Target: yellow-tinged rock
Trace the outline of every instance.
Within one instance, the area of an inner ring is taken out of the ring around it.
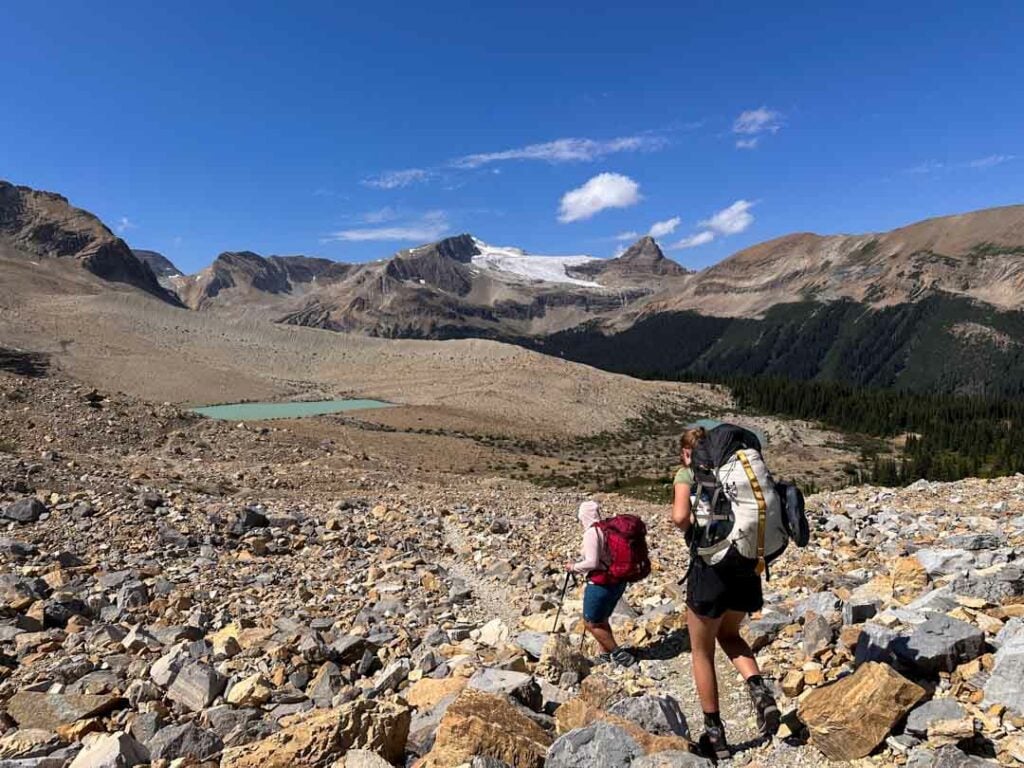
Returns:
[[[16,729],[0,739],[0,759],[21,757],[33,753],[39,753],[44,746],[55,744],[58,736],[50,730],[35,728]]]
[[[433,748],[423,760],[421,768],[448,768],[469,762],[475,756],[491,757],[506,763],[514,768],[542,768],[551,738],[541,727],[516,709],[502,697],[467,688],[463,690],[446,711],[438,728]]]
[[[462,691],[468,683],[468,677],[449,677],[440,679],[424,678],[417,681],[405,692],[404,696],[410,705],[422,711],[431,709],[442,699],[451,694]]]
[[[800,719],[808,727],[811,743],[832,760],[851,760],[867,756],[887,737],[892,727],[927,695],[924,689],[903,677],[887,665],[875,662],[869,662],[862,665],[855,673],[832,684],[812,691],[801,699],[798,707]]]
[[[805,683],[803,673],[799,670],[791,670],[784,675],[781,685],[783,691],[788,697],[795,698],[803,691]]]
[[[411,718],[409,707],[400,704],[360,699],[334,709],[320,710],[282,721],[283,729],[268,737],[246,745],[225,750],[221,760],[221,768],[290,768],[327,765],[350,749],[369,749],[395,764],[403,757]]]
[[[909,603],[926,591],[929,587],[930,581],[927,571],[917,558],[913,556],[897,558],[892,565],[891,573],[893,597],[899,602],[903,604]]]
[[[227,694],[226,699],[229,704],[242,707],[259,706],[269,700],[272,694],[272,688],[266,679],[260,674],[253,674],[232,686]]]

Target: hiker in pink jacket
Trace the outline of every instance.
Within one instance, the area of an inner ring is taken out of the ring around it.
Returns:
[[[637,662],[632,653],[618,645],[608,621],[627,586],[626,581],[608,585],[594,584],[589,577],[594,571],[607,571],[609,559],[606,550],[604,536],[596,524],[601,520],[601,507],[596,501],[585,501],[579,507],[578,518],[584,530],[580,561],[565,563],[565,569],[571,573],[583,575],[587,580],[583,602],[583,615],[586,628],[603,650],[593,661],[597,664],[613,662],[622,666],[631,666]]]

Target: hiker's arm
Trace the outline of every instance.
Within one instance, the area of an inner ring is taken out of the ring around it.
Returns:
[[[583,543],[583,558],[572,565],[572,570],[577,573],[585,574],[600,568],[600,543],[597,528],[591,527],[584,532]]]
[[[672,513],[672,521],[675,526],[684,531],[688,530],[692,523],[691,510],[691,506],[690,485],[681,483],[674,484],[674,495]]]

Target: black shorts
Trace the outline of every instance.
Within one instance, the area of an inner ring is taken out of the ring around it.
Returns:
[[[756,562],[740,555],[731,548],[722,561],[714,565],[709,565],[697,555],[687,580],[687,606],[701,617],[719,618],[728,610],[750,613],[760,611],[763,607],[763,595],[761,577],[755,570]]]

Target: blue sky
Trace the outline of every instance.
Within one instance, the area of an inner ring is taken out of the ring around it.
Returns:
[[[1024,201],[1024,91],[1021,87],[1024,3],[942,3],[581,3],[519,2],[497,11],[479,3],[377,3],[100,3],[8,3],[0,27],[0,65],[5,72],[0,117],[0,179],[60,192],[105,220],[134,246],[160,250],[188,272],[203,267],[221,250],[311,254],[352,261],[371,260],[440,235],[468,231],[489,242],[544,253],[614,254],[624,237],[654,230],[673,259],[700,268],[755,242],[794,231],[855,232],[886,229],[926,217]]]

